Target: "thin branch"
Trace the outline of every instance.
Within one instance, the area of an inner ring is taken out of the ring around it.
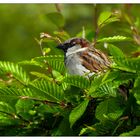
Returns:
[[[94,41],[93,42],[93,46],[95,46],[97,42],[97,38],[99,33],[99,29],[98,26],[95,32]]]
[[[98,5],[94,4],[94,11],[93,15],[94,13],[93,20],[93,24],[96,31],[98,25],[97,24],[97,18],[98,20],[97,11],[97,6]]]
[[[49,104],[48,103],[60,105],[60,103],[55,102],[46,100],[42,100],[40,99],[34,98],[27,96],[22,96],[21,99],[31,99],[32,100],[41,102],[45,104]]]
[[[112,136],[116,133],[117,129],[122,125],[125,120],[121,120],[118,125],[117,125],[112,133]]]
[[[62,9],[61,5],[63,5],[59,3],[58,5],[58,3],[56,4],[55,5],[57,12],[61,13]]]
[[[43,40],[41,36],[42,34],[40,36],[41,40],[39,40],[36,38],[34,38],[35,40],[39,45],[40,50],[42,55],[44,56],[42,45],[42,42]]]
[[[21,115],[17,115],[18,118],[22,120],[22,121],[27,123],[29,124],[32,123],[28,120],[24,119]]]
[[[15,114],[7,113],[9,112],[0,111],[2,113],[12,117],[12,118],[16,118],[17,116]]]
[[[97,14],[97,6],[98,5],[94,4],[94,14],[93,18],[94,16],[93,20],[93,24],[95,29],[95,33],[93,42],[93,46],[95,46],[97,38],[99,32],[99,28],[97,22],[98,17]]]
[[[86,35],[84,25],[82,28],[82,38],[85,38]]]

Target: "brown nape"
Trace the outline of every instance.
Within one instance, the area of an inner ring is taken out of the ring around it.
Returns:
[[[79,44],[80,44],[82,48],[85,47],[89,47],[90,46],[90,42],[88,40],[81,38],[76,38],[72,39],[70,43],[72,44],[70,45]]]
[[[81,43],[80,41],[82,48],[85,47],[89,47],[90,46],[90,42],[84,39],[81,39]]]

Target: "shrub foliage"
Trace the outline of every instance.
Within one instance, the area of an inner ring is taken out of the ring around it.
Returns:
[[[64,40],[69,37],[68,33],[60,31],[62,32],[55,32],[53,36],[47,35],[47,38],[42,38],[37,40],[41,48],[43,56],[36,57],[30,60],[23,61],[18,63],[0,61],[0,131],[1,131],[0,135],[5,135],[32,136],[36,135],[41,136],[140,136],[140,56],[133,57],[137,54],[127,56],[120,48],[121,46],[117,46],[116,42],[129,42],[134,44],[132,45],[137,45],[137,43],[132,36],[125,36],[117,34],[115,36],[98,38],[97,33],[94,39],[96,47],[105,45],[108,54],[109,54],[112,61],[110,68],[105,72],[96,74],[89,79],[76,75],[77,76],[68,75],[64,65],[64,58],[61,53],[53,54],[49,51],[52,50],[58,51],[55,47],[55,41],[58,41],[58,36],[61,36],[61,39]],[[109,23],[120,22],[120,17],[110,12],[102,12],[99,17],[97,23],[97,31],[98,31],[106,27]],[[64,23],[61,13],[54,13],[47,16],[58,26],[62,27]],[[90,40],[91,36],[86,32],[86,38]],[[59,19],[57,24],[55,16]],[[30,70],[25,67],[30,66]],[[79,36],[80,32],[76,35]]]

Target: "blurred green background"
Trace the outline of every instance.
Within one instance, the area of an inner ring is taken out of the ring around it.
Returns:
[[[95,15],[95,4],[62,4],[58,5],[54,4],[0,4],[0,60],[15,61],[20,61],[25,59],[29,59],[33,57],[38,56],[41,54],[39,47],[39,46],[35,40],[35,38],[39,38],[41,32],[46,32],[51,34],[55,31],[59,31],[60,29],[53,23],[48,19],[46,15],[53,12],[59,12],[59,9],[65,20],[65,24],[63,29],[68,32],[71,36],[75,36],[77,33],[81,31],[84,25],[85,29],[89,29],[93,31],[94,33],[95,29],[94,23]],[[103,11],[126,10],[132,14],[134,19],[139,16],[140,18],[139,10],[140,6],[139,5],[135,5],[115,4],[98,4],[100,5],[96,5],[96,6],[98,13],[102,12]],[[121,31],[119,31],[119,28],[114,29],[114,24],[107,27],[106,28],[103,32],[106,36],[119,34],[120,35],[121,35]],[[114,23],[119,27],[124,26],[122,23]],[[126,32],[125,36],[126,34],[127,36],[127,30]]]

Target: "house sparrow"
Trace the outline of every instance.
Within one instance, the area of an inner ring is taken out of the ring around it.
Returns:
[[[97,49],[95,49],[93,45],[87,40],[83,38],[72,38],[57,46],[57,48],[62,49],[64,52],[65,57],[64,58],[65,65],[67,69],[69,74],[76,75],[87,76],[89,77],[96,73],[103,71],[110,65],[110,62],[108,58],[104,53]]]

